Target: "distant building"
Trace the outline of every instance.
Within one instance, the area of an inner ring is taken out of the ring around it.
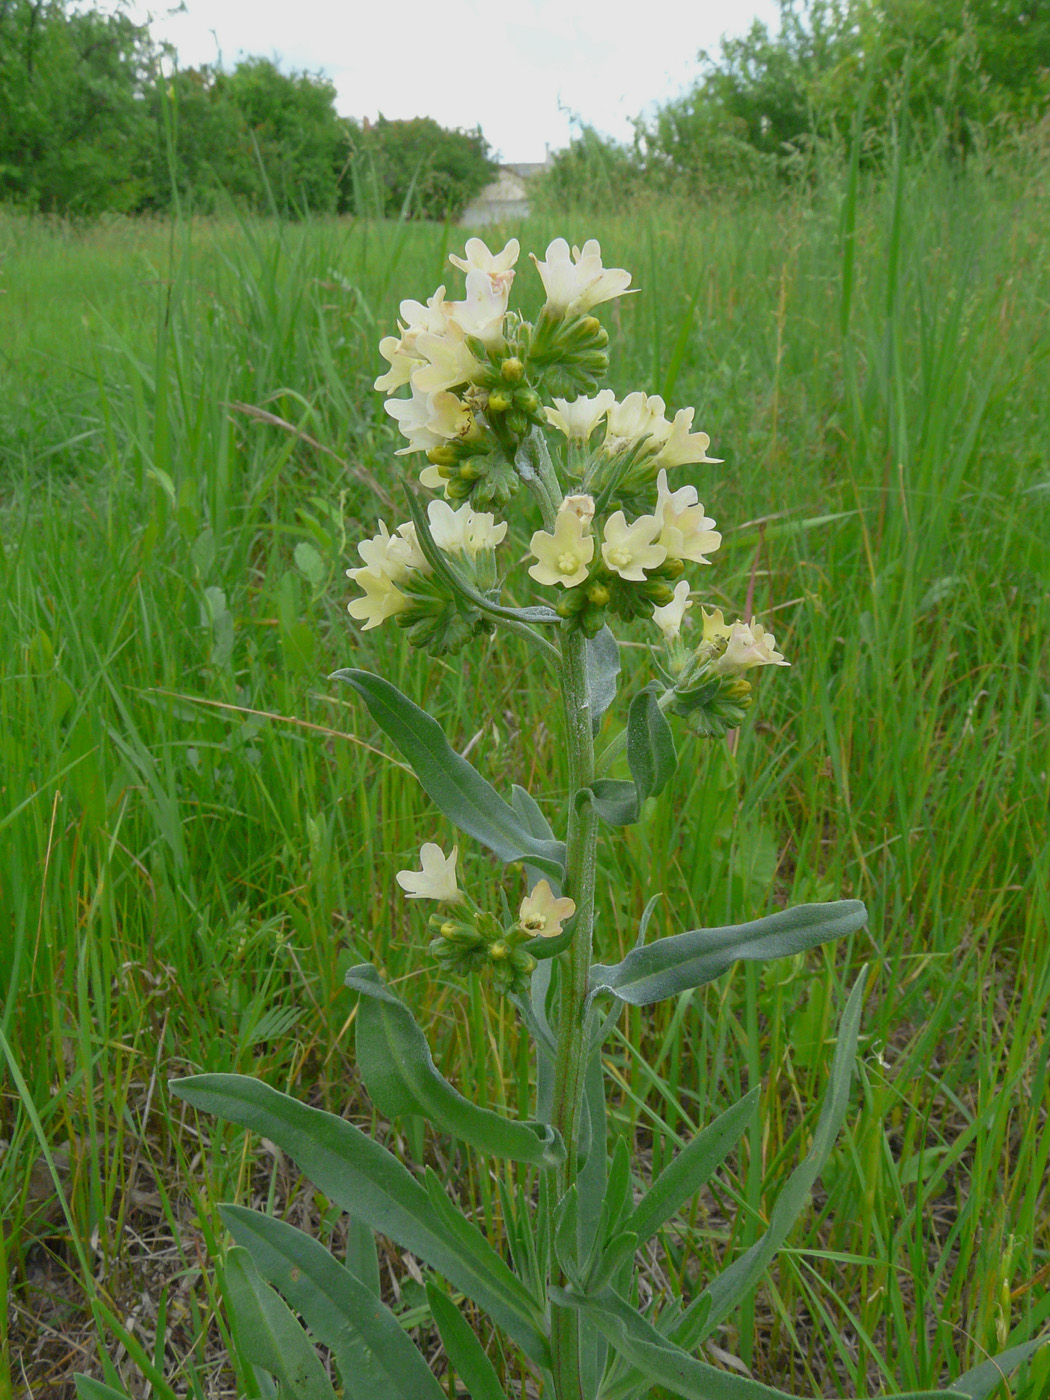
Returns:
[[[507,222],[526,217],[530,211],[528,188],[530,179],[545,170],[549,164],[549,153],[546,162],[502,164],[497,175],[470,203],[463,212],[459,221],[461,225],[476,226]]]

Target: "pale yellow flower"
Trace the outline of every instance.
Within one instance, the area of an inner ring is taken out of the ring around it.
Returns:
[[[514,238],[510,239],[499,254],[493,254],[481,238],[473,237],[467,240],[465,247],[466,259],[453,254],[449,255],[448,261],[465,273],[477,268],[492,277],[498,277],[504,275],[513,268],[519,255],[520,247],[518,240]]]
[[[679,581],[675,587],[673,601],[661,607],[654,607],[653,619],[662,632],[665,642],[669,643],[679,636],[685,613],[692,605],[689,595],[690,587],[685,579]]]
[[[428,507],[428,520],[432,536],[439,548],[449,553],[463,553],[474,559],[481,551],[492,549],[504,539],[508,528],[506,522],[495,523],[491,513],[475,513],[467,502],[455,510],[445,501],[431,501]]]
[[[519,924],[525,930],[541,937],[555,937],[561,933],[563,924],[575,913],[576,907],[572,899],[565,897],[555,897],[548,881],[542,878],[522,901],[519,912]]]
[[[695,409],[687,408],[678,411],[667,433],[661,442],[655,461],[662,467],[669,468],[690,463],[719,464],[721,460],[708,457],[706,453],[710,443],[709,435],[703,432],[691,433],[690,430]]]
[[[657,568],[666,559],[666,548],[655,542],[661,528],[654,515],[642,515],[628,526],[624,513],[621,509],[612,515],[605,522],[603,543],[601,549],[603,559],[607,567],[627,581],[645,581],[645,570]]]
[[[450,319],[466,335],[476,337],[489,349],[498,348],[504,344],[503,323],[507,311],[510,288],[514,273],[508,272],[494,278],[481,269],[473,268],[468,272],[466,280],[466,300],[450,304]]]
[[[608,408],[606,433],[602,450],[611,457],[631,449],[644,439],[646,454],[656,451],[671,433],[671,425],[666,421],[664,400],[659,395],[647,396],[642,391],[634,391],[621,402],[615,402]]]
[[[380,352],[391,365],[390,371],[376,379],[374,386],[378,391],[390,393],[410,381],[411,374],[425,362],[415,346],[419,334],[445,335],[449,333],[448,304],[444,299],[446,288],[441,286],[425,305],[413,300],[405,300],[399,305],[402,319],[399,323],[400,337],[385,337],[380,344]]]
[[[571,440],[586,441],[616,400],[612,390],[604,389],[593,398],[580,397],[570,402],[555,397],[553,408],[545,407],[545,414],[550,424]]]
[[[450,856],[445,857],[440,847],[434,843],[424,843],[420,850],[421,871],[402,870],[396,873],[396,881],[410,899],[430,899],[451,904],[464,898],[458,888],[456,877],[456,865],[459,847],[453,846]]]
[[[421,333],[415,343],[419,353],[427,362],[412,373],[412,387],[429,394],[471,382],[482,367],[470,350],[457,326],[458,338]]]
[[[700,563],[708,562],[706,555],[718,549],[721,543],[721,534],[713,529],[715,521],[705,515],[695,488],[686,484],[674,492],[668,490],[666,470],[660,469],[657,480],[658,493],[655,514],[660,526],[659,543],[665,547],[668,559],[685,559]]]
[[[390,370],[374,380],[374,387],[377,391],[390,393],[410,382],[412,373],[425,362],[407,353],[401,337],[389,336],[382,339],[379,346],[380,353],[390,364]]]
[[[539,562],[529,568],[529,575],[540,584],[572,587],[583,582],[587,576],[588,567],[594,556],[595,541],[574,509],[563,504],[556,517],[554,532],[536,531],[532,537],[529,550]]]
[[[411,600],[402,593],[389,574],[377,572],[369,568],[347,569],[347,574],[363,592],[363,596],[352,599],[347,605],[348,613],[357,620],[365,622],[363,630],[372,630],[388,618],[411,607]]]
[[[411,399],[388,399],[384,405],[385,411],[397,422],[400,432],[408,441],[408,446],[398,449],[395,455],[403,455],[420,451],[427,451],[442,444],[446,439],[431,428],[429,422],[433,415],[431,396],[413,382]]]
[[[588,240],[581,249],[573,246],[571,262],[569,245],[564,238],[552,240],[546,251],[546,262],[540,262],[534,254],[530,254],[541,277],[546,294],[546,307],[552,315],[582,315],[595,306],[624,293],[629,289],[631,274],[623,269],[603,268],[600,246],[596,240]]]
[[[748,624],[739,621],[726,625],[721,609],[715,609],[710,615],[702,609],[704,624],[704,642],[725,640],[725,652],[710,665],[712,674],[732,676],[753,668],[766,665],[786,666],[790,664],[775,649],[775,637],[753,618]]]
[[[358,544],[358,551],[366,567],[375,574],[384,574],[395,581],[404,576],[405,569],[426,569],[426,561],[419,548],[413,524],[408,523],[399,527],[397,533],[391,536],[384,521],[379,520],[379,534]],[[346,571],[350,577],[359,571]]]

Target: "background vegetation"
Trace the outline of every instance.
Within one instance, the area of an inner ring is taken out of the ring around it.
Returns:
[[[400,519],[394,431],[370,385],[400,297],[431,292],[468,231],[403,219],[259,218],[233,207],[315,208],[346,148],[301,133],[331,110],[321,81],[256,62],[142,88],[143,160],[115,152],[119,89],[146,41],[113,21],[112,100],[88,102],[85,142],[44,140],[47,81],[89,41],[66,12],[37,7],[31,73],[11,60],[15,0],[0,6],[1,181],[14,205],[0,219],[0,1322],[0,1394],[69,1397],[75,1368],[163,1397],[254,1395],[249,1366],[230,1340],[210,1258],[219,1246],[216,1199],[252,1199],[339,1243],[345,1224],[269,1145],[191,1113],[168,1096],[167,1078],[200,1070],[246,1070],[368,1125],[372,1113],[356,1082],[343,966],[366,957],[385,965],[431,1030],[446,1074],[483,1102],[513,1105],[528,1076],[527,1052],[504,1008],[435,975],[421,919],[390,878],[436,830],[428,803],[327,673],[357,662],[383,671],[457,732],[463,747],[497,787],[518,779],[556,804],[567,786],[545,724],[545,683],[512,639],[445,667],[409,653],[394,626],[359,638],[346,615],[344,570],[378,515]],[[767,621],[794,667],[760,688],[757,722],[733,745],[692,743],[671,803],[605,850],[599,954],[612,961],[630,944],[646,894],[662,888],[656,933],[756,916],[789,900],[863,896],[872,924],[852,943],[767,972],[741,967],[716,988],[626,1021],[611,1051],[620,1121],[658,1168],[677,1144],[653,1133],[648,1109],[659,1100],[685,1138],[701,1088],[727,1103],[761,1080],[762,1128],[651,1256],[652,1288],[693,1282],[755,1238],[777,1182],[804,1151],[844,990],[861,961],[874,964],[853,1113],[808,1216],[768,1284],[719,1339],[761,1379],[828,1397],[935,1384],[1050,1318],[1050,812],[1050,428],[1044,391],[1050,351],[1050,155],[1038,123],[1043,79],[1028,56],[1002,88],[1019,95],[980,126],[917,99],[923,45],[913,43],[906,94],[858,69],[865,124],[814,122],[786,154],[728,125],[751,165],[700,200],[707,174],[661,185],[644,145],[614,150],[586,133],[556,168],[599,204],[606,172],[640,182],[632,217],[543,211],[512,231],[528,247],[593,236],[645,291],[609,314],[614,388],[659,390],[671,406],[692,405],[724,463],[695,477],[726,538],[709,576],[711,601]],[[759,60],[709,73],[694,103],[714,132]],[[410,1328],[429,1326],[412,1264],[388,1250],[383,1283]],[[359,209],[406,212],[378,157],[349,180]],[[456,1154],[435,1162],[469,1201],[496,1184]],[[435,1160],[435,1146],[411,1123],[379,1126],[410,1160]],[[208,121],[241,134],[225,155],[191,166]],[[180,217],[134,221],[121,211],[154,208],[175,188]],[[1045,1400],[1046,1366],[1013,1388],[1017,1400]],[[108,209],[94,224],[19,211]],[[478,851],[464,851],[473,890],[494,876]],[[1001,25],[1022,48],[1042,17]],[[835,44],[847,42],[836,12],[820,12]],[[227,218],[186,217],[212,200]]]

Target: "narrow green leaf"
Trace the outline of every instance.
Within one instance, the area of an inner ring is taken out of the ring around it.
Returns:
[[[951,1383],[951,1394],[959,1393],[973,1400],[985,1400],[1008,1374],[1029,1359],[1042,1347],[1050,1345],[1050,1336],[1045,1336],[1011,1348],[973,1368]]]
[[[359,994],[356,1037],[357,1060],[367,1091],[378,1109],[389,1118],[417,1113],[448,1133],[491,1155],[548,1168],[565,1160],[565,1150],[560,1135],[549,1124],[511,1120],[467,1101],[436,1069],[426,1038],[406,1005],[381,980],[375,968],[368,963],[353,967],[345,975],[346,986]]]
[[[461,1217],[446,1197],[447,1209],[460,1220],[461,1231],[453,1233],[439,1220],[426,1191],[397,1158],[349,1122],[318,1109],[311,1108],[249,1076],[208,1074],[169,1082],[172,1091],[198,1109],[239,1124],[274,1141],[333,1202],[425,1261],[486,1310],[506,1333],[540,1366],[550,1365],[544,1312],[477,1228]]]
[[[422,1400],[445,1400],[444,1393],[425,1360],[392,1313],[366,1285],[341,1265],[318,1241],[280,1220],[237,1205],[220,1205],[220,1214],[234,1240],[249,1251],[261,1276],[280,1291],[322,1344],[332,1351],[349,1400],[402,1400],[406,1394]]]
[[[602,717],[615,699],[620,668],[620,649],[614,635],[606,625],[592,638],[587,639],[585,649],[587,687],[592,726],[596,731]]]
[[[790,956],[835,938],[854,932],[865,924],[868,915],[863,902],[852,900],[798,906],[746,924],[689,931],[636,948],[617,964],[610,966],[596,964],[591,971],[590,995],[607,992],[634,1006],[648,1005],[714,981],[736,960],[761,961]]]
[[[639,810],[637,790],[634,781],[614,779],[594,779],[588,789],[583,789],[578,797],[590,800],[599,816],[611,827],[620,828],[634,824],[638,820]]]
[[[380,1293],[380,1276],[375,1234],[369,1224],[352,1215],[349,1220],[345,1262],[347,1269],[367,1287],[369,1291],[378,1297]]]
[[[652,1237],[709,1179],[738,1141],[755,1112],[760,1091],[757,1085],[747,1095],[702,1130],[673,1159],[654,1182],[633,1213],[625,1223],[625,1227],[635,1232],[642,1242]]]
[[[79,1400],[130,1400],[126,1392],[117,1390],[97,1380],[85,1376],[79,1373],[75,1373],[73,1378]]]
[[[427,1298],[447,1356],[452,1368],[465,1385],[471,1400],[508,1400],[490,1361],[476,1336],[455,1305],[431,1279],[426,1284]]]
[[[742,1298],[755,1286],[786,1238],[789,1231],[806,1204],[813,1186],[840,1130],[848,1105],[866,977],[866,968],[861,973],[852,989],[842,1019],[829,1075],[828,1089],[808,1152],[782,1189],[770,1213],[769,1225],[764,1235],[710,1284],[705,1291],[713,1302],[703,1329],[703,1337],[708,1336]]]
[[[451,748],[438,722],[384,679],[362,670],[348,669],[335,672],[332,678],[346,682],[363,697],[371,716],[411,765],[428,796],[455,825],[493,851],[505,863],[524,859],[546,874],[560,879],[564,873],[565,850],[562,843],[533,836],[521,819],[469,762]]]
[[[234,1324],[241,1347],[253,1363],[271,1374],[277,1382],[281,1400],[338,1400],[311,1341],[280,1296],[262,1280],[249,1253],[235,1246],[227,1255],[224,1272]]]
[[[649,796],[659,795],[675,772],[678,761],[671,728],[658,703],[657,694],[660,688],[658,682],[653,682],[632,699],[629,709],[626,733],[626,747],[628,764],[637,790],[637,801],[639,809]]]
[[[788,1393],[753,1380],[718,1369],[690,1355],[669,1341],[625,1300],[610,1290],[589,1298],[556,1288],[551,1291],[556,1302],[579,1311],[588,1322],[601,1331],[615,1351],[634,1367],[647,1386],[660,1385],[686,1400],[798,1400]],[[941,1400],[957,1396],[958,1392],[922,1391],[899,1400]]]

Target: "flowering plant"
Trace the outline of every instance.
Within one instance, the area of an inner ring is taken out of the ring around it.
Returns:
[[[173,1084],[189,1103],[250,1128],[279,1145],[353,1222],[346,1264],[288,1223],[233,1205],[221,1209],[235,1244],[225,1259],[226,1294],[247,1353],[285,1395],[321,1400],[336,1394],[300,1318],[333,1356],[346,1396],[370,1400],[441,1400],[445,1391],[380,1296],[373,1230],[427,1265],[426,1297],[450,1365],[473,1400],[508,1400],[503,1380],[457,1303],[469,1298],[531,1365],[545,1395],[562,1400],[633,1400],[655,1389],[701,1400],[758,1400],[783,1393],[715,1365],[704,1344],[761,1277],[808,1198],[847,1111],[865,978],[858,978],[843,1013],[825,1098],[807,1155],[787,1179],[761,1238],[688,1299],[646,1297],[635,1282],[636,1253],[690,1201],[731,1153],[756,1113],[758,1088],[704,1127],[653,1181],[632,1166],[631,1145],[607,1122],[601,1048],[622,1006],[646,1007],[713,982],[735,961],[789,957],[863,927],[867,912],[858,900],[800,906],[733,927],[701,928],[646,942],[650,900],[633,950],[612,965],[594,962],[598,828],[625,828],[672,783],[678,761],[675,727],[716,738],[746,720],[757,669],[788,666],[763,624],[693,607],[691,574],[717,553],[722,539],[692,483],[670,484],[680,467],[714,461],[689,408],[669,416],[660,397],[601,389],[609,339],[594,309],[631,291],[629,272],[603,266],[599,244],[553,241],[536,265],[547,299],[533,323],[509,306],[519,250],[516,239],[496,254],[474,238],[452,263],[466,275],[463,300],[402,301],[398,331],[379,345],[389,367],[376,382],[406,443],[398,455],[423,454],[426,464],[406,489],[408,519],[360,543],[349,612],[367,631],[388,622],[433,656],[453,654],[502,629],[518,634],[547,666],[560,703],[571,790],[556,825],[521,786],[504,798],[446,739],[438,723],[381,676],[357,668],[339,671],[451,824],[510,867],[500,908],[483,907],[459,884],[458,849],[425,842],[416,868],[396,873],[407,899],[431,902],[429,952],[446,975],[483,977],[516,1008],[535,1049],[533,1105],[514,1120],[471,1102],[436,1069],[423,1030],[370,963],[352,968],[358,1068],[377,1110],[390,1118],[414,1114],[481,1153],[522,1165],[516,1178],[500,1177],[500,1221],[467,1218],[429,1167],[419,1176],[358,1128],[244,1076],[202,1075]],[[646,627],[654,670],[614,721],[622,653],[614,623]],[[1036,1347],[1032,1342],[962,1376],[947,1393],[979,1400]],[[527,566],[509,589],[508,511],[528,541]]]

